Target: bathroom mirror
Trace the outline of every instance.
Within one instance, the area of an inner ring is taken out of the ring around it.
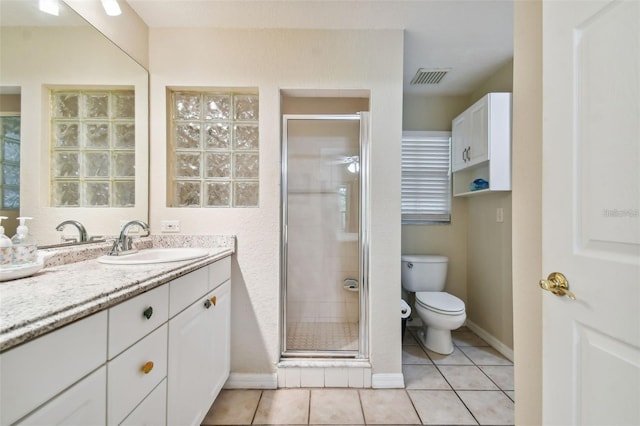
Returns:
[[[21,123],[19,164],[20,210],[3,210],[2,215],[11,217],[3,223],[9,237],[15,234],[16,216],[29,216],[34,218],[28,225],[39,246],[61,244],[63,236],[78,237],[78,231],[72,226],[66,226],[62,232],[56,230],[57,225],[66,220],[76,220],[84,225],[89,236],[116,236],[122,223],[134,219],[148,220],[148,98],[149,78],[147,70],[60,0],[58,16],[39,11],[38,0],[0,0],[0,113],[19,113]],[[77,154],[76,166],[80,175],[75,187],[78,197],[89,202],[61,202],[55,195],[62,188],[51,181],[55,177],[76,176],[59,172],[60,155],[52,149],[52,139],[58,141],[61,124],[52,120],[56,93],[76,95],[78,108],[88,108],[89,97],[106,92],[109,111],[102,119],[105,124],[97,125],[91,114],[86,120],[75,123],[78,130],[78,146],[89,146],[94,152]],[[122,115],[113,113],[120,92],[130,97],[128,123],[122,127]],[[105,129],[109,136],[89,142],[84,137],[97,129]],[[112,191],[107,199],[94,196],[95,187]],[[128,131],[127,139],[115,137],[117,127]],[[117,195],[122,187],[129,191],[128,198]],[[96,166],[93,162],[104,158],[104,165]],[[108,174],[105,169],[118,171]],[[82,174],[86,170],[93,170],[88,174]]]

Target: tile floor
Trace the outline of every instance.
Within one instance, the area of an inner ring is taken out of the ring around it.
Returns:
[[[413,335],[415,330],[408,328],[403,345],[403,367],[406,389],[369,389],[329,388],[258,390],[223,390],[205,418],[203,425],[408,425],[514,425],[513,364],[476,335],[465,328],[453,332],[455,351],[450,355],[444,356],[423,349]]]
[[[340,322],[295,322],[287,327],[287,349],[292,350],[326,350],[331,351],[335,350],[354,351],[358,351],[358,323]]]

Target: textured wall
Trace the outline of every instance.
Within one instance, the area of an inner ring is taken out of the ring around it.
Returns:
[[[183,233],[207,234],[212,233],[236,234],[238,238],[237,254],[232,265],[232,373],[275,374],[280,351],[280,163],[281,90],[316,90],[329,89],[370,91],[371,133],[371,250],[370,282],[371,290],[371,356],[374,373],[400,374],[401,370],[400,323],[397,305],[387,301],[400,298],[400,161],[403,31],[226,30],[206,29],[150,29],[151,110],[151,222],[154,232],[159,232],[160,221],[164,219],[180,219]],[[173,87],[258,87],[260,99],[260,207],[244,209],[179,209],[166,207],[166,88]]]

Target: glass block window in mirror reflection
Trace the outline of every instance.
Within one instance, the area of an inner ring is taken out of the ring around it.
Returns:
[[[13,210],[19,209],[20,205],[20,116],[17,114],[0,115],[0,206],[2,209]]]
[[[133,90],[52,90],[50,95],[51,109],[51,205],[57,207],[135,207],[135,95]]]
[[[208,91],[170,90],[170,115],[168,173],[168,207],[259,207],[259,102],[257,90],[227,90],[221,89]]]

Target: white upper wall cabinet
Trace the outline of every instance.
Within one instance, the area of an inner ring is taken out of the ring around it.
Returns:
[[[506,191],[511,189],[511,93],[489,93],[479,100],[452,121],[452,154],[453,190],[454,196],[469,195],[489,191]],[[488,187],[479,189],[472,189],[473,184],[478,178],[488,182]]]

